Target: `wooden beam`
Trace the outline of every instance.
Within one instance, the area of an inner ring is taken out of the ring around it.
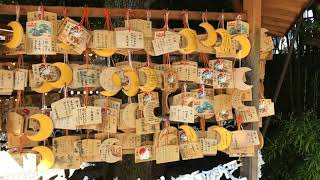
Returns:
[[[289,28],[289,26],[286,28],[281,27],[273,25],[274,24],[270,24],[262,23],[262,27],[263,27],[271,31],[283,32],[283,33],[287,32],[287,28]]]
[[[280,10],[268,7],[264,7],[262,10],[262,16],[266,14],[272,14],[277,15],[290,16],[295,17],[297,14],[298,13],[294,11]]]
[[[52,6],[44,6],[45,10],[51,12],[57,13],[59,16],[63,16],[63,11],[66,7],[68,11],[68,16],[73,17],[81,17],[83,13],[83,7],[74,7]],[[207,12],[207,16],[208,20],[219,20],[223,14],[226,21],[227,20],[234,20],[239,14],[243,18],[241,19],[246,20],[246,13],[239,13],[217,12]],[[11,15],[16,15],[15,5],[10,5],[0,4],[0,14]],[[105,17],[103,11],[104,8],[89,7],[89,17]],[[110,8],[110,13],[112,17],[125,17],[126,15],[127,9],[123,8]],[[146,14],[146,9],[130,9],[130,13],[132,17],[145,19],[147,15]],[[27,12],[34,11],[38,11],[38,6],[26,5],[20,5],[20,15],[27,15]],[[150,10],[151,15],[151,19],[162,19],[167,10]],[[169,13],[169,18],[175,20],[181,20],[183,17],[183,11],[169,10],[170,14]],[[189,20],[202,20],[202,12],[198,11],[188,11]]]
[[[267,18],[273,18],[279,20],[289,21],[291,22],[295,20],[295,15],[297,15],[292,13],[289,15],[284,15],[280,14],[270,13],[267,11],[262,11],[262,19]]]
[[[247,15],[247,21],[249,24],[250,33],[249,34],[249,39],[251,43],[251,50],[249,55],[246,60],[241,61],[246,66],[252,69],[248,74],[248,78],[247,80],[249,84],[253,85],[252,92],[252,100],[251,105],[256,107],[258,112],[259,96],[259,75],[260,43],[261,19],[262,0],[244,0],[243,8]],[[258,150],[256,146],[255,151],[255,156],[248,158],[241,158],[243,166],[240,171],[242,177],[247,177],[248,180],[258,180],[258,157],[257,152]],[[259,121],[254,123],[248,123],[244,125],[244,129],[259,130]]]
[[[267,34],[272,36],[283,37],[285,34],[286,33],[274,31],[268,31]]]
[[[267,3],[262,6],[262,8],[271,8],[278,12],[282,10],[285,10],[290,12],[297,13],[295,14],[299,13],[302,7],[302,6],[295,5],[289,4],[285,4],[287,3],[282,4],[282,2],[280,1],[278,2],[281,2],[281,4],[273,3]]]
[[[263,18],[262,19],[262,24],[267,24],[275,26],[282,28],[286,30],[291,24],[291,22],[281,21],[273,19]]]

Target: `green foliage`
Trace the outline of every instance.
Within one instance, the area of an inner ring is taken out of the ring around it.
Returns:
[[[316,180],[320,179],[320,128],[320,118],[317,117],[315,113],[309,112],[297,117],[292,115],[286,118],[280,116],[273,118],[273,130],[269,132],[270,136],[266,138],[266,145],[262,152],[266,162],[263,170],[264,174],[264,179],[272,179],[276,180],[280,179],[301,180],[301,179]]]

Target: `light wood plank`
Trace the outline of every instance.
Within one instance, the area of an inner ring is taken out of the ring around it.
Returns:
[[[247,13],[247,21],[250,27],[249,39],[251,43],[251,50],[249,55],[246,60],[242,61],[245,66],[251,68],[251,70],[248,74],[247,83],[253,85],[252,92],[252,100],[251,105],[256,107],[258,110],[259,98],[259,70],[260,64],[259,66],[260,52],[260,43],[261,21],[261,16],[262,0],[244,0],[244,9]],[[248,180],[258,180],[258,167],[257,148],[255,148],[255,157],[245,158],[241,158],[243,166],[240,171],[242,177],[247,177]],[[248,123],[244,125],[245,129],[259,130],[259,122],[254,123]]]

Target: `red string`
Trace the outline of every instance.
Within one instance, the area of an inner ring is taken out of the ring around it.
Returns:
[[[68,18],[67,17],[67,13],[68,11],[66,7],[64,7],[63,12],[64,19]]]
[[[89,10],[87,6],[86,8],[86,17],[85,15],[86,19],[86,25],[89,30],[90,28],[89,15]]]
[[[83,14],[81,18],[81,20],[79,24],[79,25],[83,26],[84,24],[85,22],[87,27],[89,29],[90,29],[90,25],[88,17],[89,17],[89,11],[88,7],[85,7],[83,10]]]
[[[41,3],[40,10],[41,14],[40,19],[43,20],[44,16],[44,8],[42,4]]]
[[[238,130],[242,129],[241,128],[241,127],[243,120],[241,115],[239,114],[236,119],[237,123]]]
[[[105,26],[106,26],[108,31],[112,30],[111,29],[111,23],[110,10],[106,8],[104,10],[104,14],[106,18]]]
[[[89,139],[90,131],[88,128],[86,131],[86,138]]]
[[[183,16],[183,27],[186,28],[187,26],[186,22],[187,24],[186,20],[187,22],[186,12],[184,10],[183,14],[184,18]]]
[[[19,21],[20,15],[20,5],[16,5],[16,21]]]
[[[200,54],[200,59],[203,61],[205,69],[206,68],[210,67],[209,66],[209,61],[208,54],[204,53],[200,53],[199,56]]]
[[[129,23],[130,15],[130,9],[127,9],[126,15],[126,19],[128,24],[128,29],[130,32],[130,21]]]
[[[167,11],[164,15],[164,25],[165,31],[168,31],[169,29],[168,20],[169,22],[169,12]]]

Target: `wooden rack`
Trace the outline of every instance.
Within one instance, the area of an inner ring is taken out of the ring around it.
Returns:
[[[73,17],[81,17],[84,12],[78,8],[80,7],[73,7],[67,6],[69,7],[59,6],[44,6],[45,11],[53,12],[58,14],[58,16],[63,16],[63,11],[66,7],[68,11],[68,16]],[[150,10],[149,11],[151,15],[151,19],[163,19],[165,13],[169,11],[169,18],[173,20],[180,20],[184,17],[182,15],[184,11],[170,10]],[[218,12],[207,12],[206,14],[208,20],[220,20],[223,14],[225,20],[234,20],[240,14],[242,20],[246,20],[246,13],[240,12],[242,13]],[[0,4],[0,14],[7,15],[16,15],[16,5],[8,5]],[[146,13],[148,10],[144,9],[130,9],[130,15],[135,18],[139,18],[144,19],[148,16]],[[120,8],[110,8],[110,13],[112,17],[125,17],[128,9]],[[104,17],[103,10],[105,8],[88,7],[89,11],[89,17]],[[27,12],[36,11],[38,10],[39,6],[25,5],[20,5],[20,15],[27,15]],[[202,20],[202,12],[198,11],[187,11],[189,20]]]

